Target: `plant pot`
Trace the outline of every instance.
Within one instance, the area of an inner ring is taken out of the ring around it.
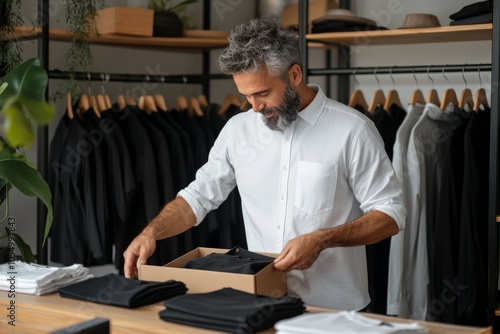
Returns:
[[[178,37],[182,36],[183,30],[183,24],[181,20],[178,15],[172,12],[163,12],[159,13],[155,13],[153,20],[153,36],[160,37]]]

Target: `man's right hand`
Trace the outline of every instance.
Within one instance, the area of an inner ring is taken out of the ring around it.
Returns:
[[[123,254],[125,262],[124,267],[124,271],[125,277],[130,278],[138,278],[138,267],[141,265],[146,264],[148,258],[154,253],[156,246],[156,240],[151,235],[144,233],[140,233],[131,243]]]

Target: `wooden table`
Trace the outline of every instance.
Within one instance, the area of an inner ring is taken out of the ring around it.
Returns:
[[[187,333],[191,334],[202,333],[217,333],[214,331],[171,323],[160,319],[158,313],[165,308],[161,302],[155,304],[134,309],[129,309],[70,299],[62,298],[56,293],[40,296],[29,295],[16,293],[15,298],[8,298],[8,292],[2,291],[2,296],[0,300],[0,333],[46,333],[98,317],[110,318],[111,333],[115,334],[122,333]],[[492,328],[467,327],[427,322],[419,322],[429,330],[429,334],[483,334],[492,333]],[[8,310],[11,301],[15,301],[15,327],[9,325]],[[365,313],[368,316],[391,321],[410,322],[408,320]],[[309,307],[308,310],[312,312],[334,312],[336,311]],[[273,328],[260,333],[274,333]]]

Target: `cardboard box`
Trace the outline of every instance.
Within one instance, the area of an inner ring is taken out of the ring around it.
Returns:
[[[308,11],[308,33],[311,29],[311,23],[313,20],[322,16],[329,10],[338,8],[338,3],[334,0],[309,0]],[[283,27],[293,27],[298,28],[299,22],[299,8],[298,3],[293,3],[285,6],[282,14],[281,23]]]
[[[199,247],[172,261],[163,266],[143,265],[139,267],[139,279],[149,281],[165,281],[171,279],[184,282],[188,289],[188,293],[203,293],[217,290],[228,287],[251,293],[274,297],[282,297],[287,293],[286,274],[275,270],[272,263],[267,266],[254,275],[192,269],[184,268],[185,263],[192,259],[206,256],[212,253],[226,253],[229,249],[209,248]],[[260,253],[259,254],[276,257],[276,254]]]
[[[96,27],[99,34],[119,34],[139,36],[146,36],[151,37],[153,34],[153,21],[154,11],[150,9],[129,7],[119,6],[102,9],[98,11],[96,17]]]

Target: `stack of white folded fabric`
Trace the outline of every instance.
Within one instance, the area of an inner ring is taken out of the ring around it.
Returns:
[[[366,317],[354,311],[341,311],[337,313],[309,313],[301,315],[288,319],[279,321],[275,325],[276,333],[279,334],[377,334],[416,334],[427,333],[427,329],[415,322],[408,323],[394,322],[389,322]]]
[[[61,287],[88,279],[94,276],[89,273],[89,269],[80,264],[75,264],[70,266],[62,267],[49,266],[23,262],[21,261],[12,262],[0,265],[0,290],[37,295],[41,295],[57,291],[59,287]]]

